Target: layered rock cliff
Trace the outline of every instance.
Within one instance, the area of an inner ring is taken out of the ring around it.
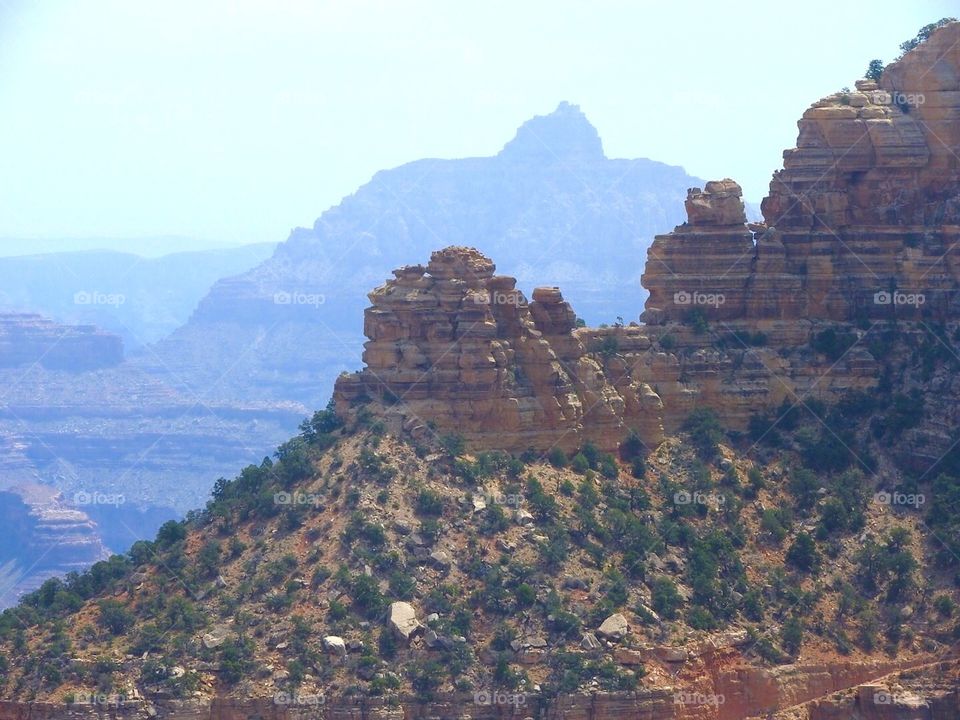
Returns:
[[[0,585],[0,608],[13,605],[21,594],[37,589],[47,578],[71,572],[81,572],[94,563],[107,558],[109,554],[100,537],[96,525],[83,511],[69,505],[58,492],[46,486],[31,484],[0,490],[0,521],[5,530],[0,541],[0,564],[14,562],[15,571],[8,585]]]
[[[674,432],[695,406],[713,407],[728,427],[745,430],[751,417],[806,396],[833,403],[849,392],[877,387],[881,366],[867,334],[898,321],[900,332],[924,333],[932,324],[954,323],[960,316],[960,163],[954,150],[960,140],[960,23],[948,24],[885,71],[880,82],[860,81],[855,92],[839,92],[813,104],[800,121],[797,147],[784,153],[784,169],[775,173],[763,205],[764,223],[747,223],[739,185],[729,178],[687,190],[687,221],[651,245],[642,281],[649,292],[642,327],[576,328],[574,314],[556,289],[537,289],[529,306],[510,278],[493,278],[493,264],[469,250],[450,248],[434,256],[429,266],[397,270],[397,278],[373,293],[365,324],[367,369],[358,377],[340,379],[336,395],[342,409],[366,395],[397,400],[409,414],[487,446],[548,448],[589,439],[611,448],[632,428],[653,445],[663,430]],[[937,425],[949,424],[952,414],[942,407]],[[508,431],[509,439],[494,436],[500,426]],[[479,276],[469,262],[484,265]]]
[[[960,143],[960,25],[952,23],[934,33],[928,41],[885,69],[879,83],[862,79],[854,92],[838,92],[813,104],[799,121],[798,147],[784,152],[784,169],[775,172],[762,207],[764,222],[746,227],[736,205],[740,187],[728,180],[690,191],[687,202],[688,222],[653,243],[643,281],[651,293],[646,305],[648,322],[679,320],[692,309],[699,309],[708,319],[749,321],[806,320],[853,321],[890,318],[943,320],[957,317],[958,249],[960,234],[960,180],[956,150]],[[724,294],[721,304],[676,302],[692,292]]]
[[[576,328],[576,316],[557,288],[537,288],[529,304],[512,277],[494,275],[494,263],[474,249],[453,247],[433,253],[428,266],[406,266],[395,271],[395,278],[370,294],[372,305],[366,312],[364,327],[369,340],[364,348],[365,371],[352,376],[341,376],[334,395],[339,411],[347,416],[362,400],[373,398],[396,409],[384,414],[415,434],[429,432],[429,427],[463,433],[478,444],[521,451],[529,447],[573,449],[589,439],[605,449],[615,448],[631,429],[641,432],[651,447],[660,441],[660,400],[648,385],[635,380],[623,359],[605,368],[605,338],[625,343],[624,351],[645,351],[650,344],[637,327],[620,329],[614,334]]]

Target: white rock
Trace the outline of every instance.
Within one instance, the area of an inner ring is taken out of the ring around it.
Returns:
[[[392,630],[405,640],[409,640],[423,628],[416,616],[416,612],[412,605],[406,602],[399,601],[391,604],[389,610],[387,623]]]
[[[601,625],[598,629],[597,633],[607,638],[617,640],[621,639],[626,636],[628,629],[628,623],[624,615],[619,612],[608,617]]]
[[[347,652],[346,644],[343,638],[338,636],[327,636],[322,639],[323,648],[328,652],[343,657]]]
[[[585,633],[582,638],[580,645],[581,648],[585,650],[592,651],[600,650],[602,646],[596,636],[592,633]]]
[[[217,648],[225,642],[229,635],[229,627],[222,625],[212,627],[209,632],[203,635],[202,640],[205,647],[209,649]]]

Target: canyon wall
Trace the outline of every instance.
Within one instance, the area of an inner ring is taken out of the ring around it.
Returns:
[[[650,293],[646,306],[648,322],[680,321],[694,308],[716,321],[751,322],[810,319],[847,322],[889,318],[943,320],[958,318],[957,282],[960,277],[960,159],[960,23],[950,23],[884,71],[880,81],[858,80],[855,90],[836,93],[814,103],[800,118],[797,147],[783,152],[783,169],[775,172],[762,207],[764,222],[747,226],[738,206],[739,188],[731,179],[708,184],[704,191],[690,190],[686,204],[689,221],[653,243],[643,281]],[[688,293],[724,294],[721,304],[686,302]],[[923,301],[907,302],[918,294]]]
[[[640,690],[634,693],[598,693],[547,698],[532,694],[498,692],[438,696],[433,700],[333,697],[280,693],[274,698],[239,699],[226,697],[183,699],[133,697],[123,701],[116,695],[94,693],[88,700],[71,704],[0,702],[0,720],[156,720],[245,720],[251,718],[266,720],[423,720],[443,718],[462,720],[497,720],[535,718],[539,720],[615,720],[620,717],[641,720],[743,720],[750,717],[765,717],[780,710],[812,702],[831,694],[849,690],[898,669],[898,663],[837,663],[827,666],[786,666],[772,669],[719,666],[691,683],[679,678],[674,688]],[[883,690],[886,686],[868,684],[858,689],[859,694]],[[811,720],[839,720],[840,715],[811,715]],[[901,716],[877,714],[862,717],[896,720]],[[934,720],[956,716],[933,715]]]
[[[901,330],[955,322],[960,316],[960,93],[960,23],[950,23],[885,70],[880,82],[866,81],[814,103],[800,119],[797,147],[784,153],[784,168],[775,173],[762,208],[765,222],[747,223],[739,185],[729,178],[687,191],[687,221],[653,241],[641,281],[649,292],[640,326],[630,323],[592,329],[581,327],[557,288],[536,288],[529,304],[510,277],[495,276],[493,263],[475,250],[453,246],[433,255],[428,265],[402,267],[388,283],[374,291],[365,318],[365,370],[339,378],[335,392],[338,409],[349,416],[364,399],[383,404],[385,414],[410,430],[425,427],[462,433],[475,447],[570,449],[588,440],[611,450],[632,430],[650,447],[679,427],[695,407],[712,407],[728,428],[746,430],[751,417],[801,397],[834,402],[849,391],[876,388],[881,368],[867,337],[880,321],[897,321]],[[843,340],[835,354],[810,342],[826,331]],[[950,435],[932,427],[925,452],[934,453]],[[932,414],[946,428],[956,414],[945,407]]]
[[[0,561],[14,560],[16,564],[9,585],[0,582],[0,608],[13,604],[19,594],[36,589],[48,578],[71,572],[81,572],[94,563],[108,558],[109,554],[99,535],[97,526],[86,513],[65,503],[59,493],[45,485],[23,485],[0,491],[0,525],[5,529],[0,540]]]

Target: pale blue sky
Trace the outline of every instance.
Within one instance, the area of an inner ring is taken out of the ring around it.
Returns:
[[[223,242],[279,241],[296,225],[310,225],[319,214],[382,169],[423,157],[456,157],[495,154],[526,118],[551,111],[561,99],[579,104],[601,134],[608,157],[647,157],[678,165],[704,178],[734,177],[751,200],[760,200],[784,149],[795,143],[797,118],[812,101],[858,79],[872,57],[892,60],[899,44],[926,23],[957,12],[953,2],[738,2],[563,2],[475,2],[241,2],[233,0],[36,0],[0,0],[0,237],[137,237],[177,235]]]

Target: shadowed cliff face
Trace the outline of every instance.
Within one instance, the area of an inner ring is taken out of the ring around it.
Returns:
[[[68,572],[81,572],[95,562],[106,559],[108,552],[98,533],[96,524],[83,512],[65,504],[57,492],[47,487],[33,485],[11,488],[0,492],[0,524],[4,529],[0,544],[0,566],[8,565],[10,571],[5,582],[0,583],[0,608],[13,606],[21,593],[35,590],[48,578]]]

